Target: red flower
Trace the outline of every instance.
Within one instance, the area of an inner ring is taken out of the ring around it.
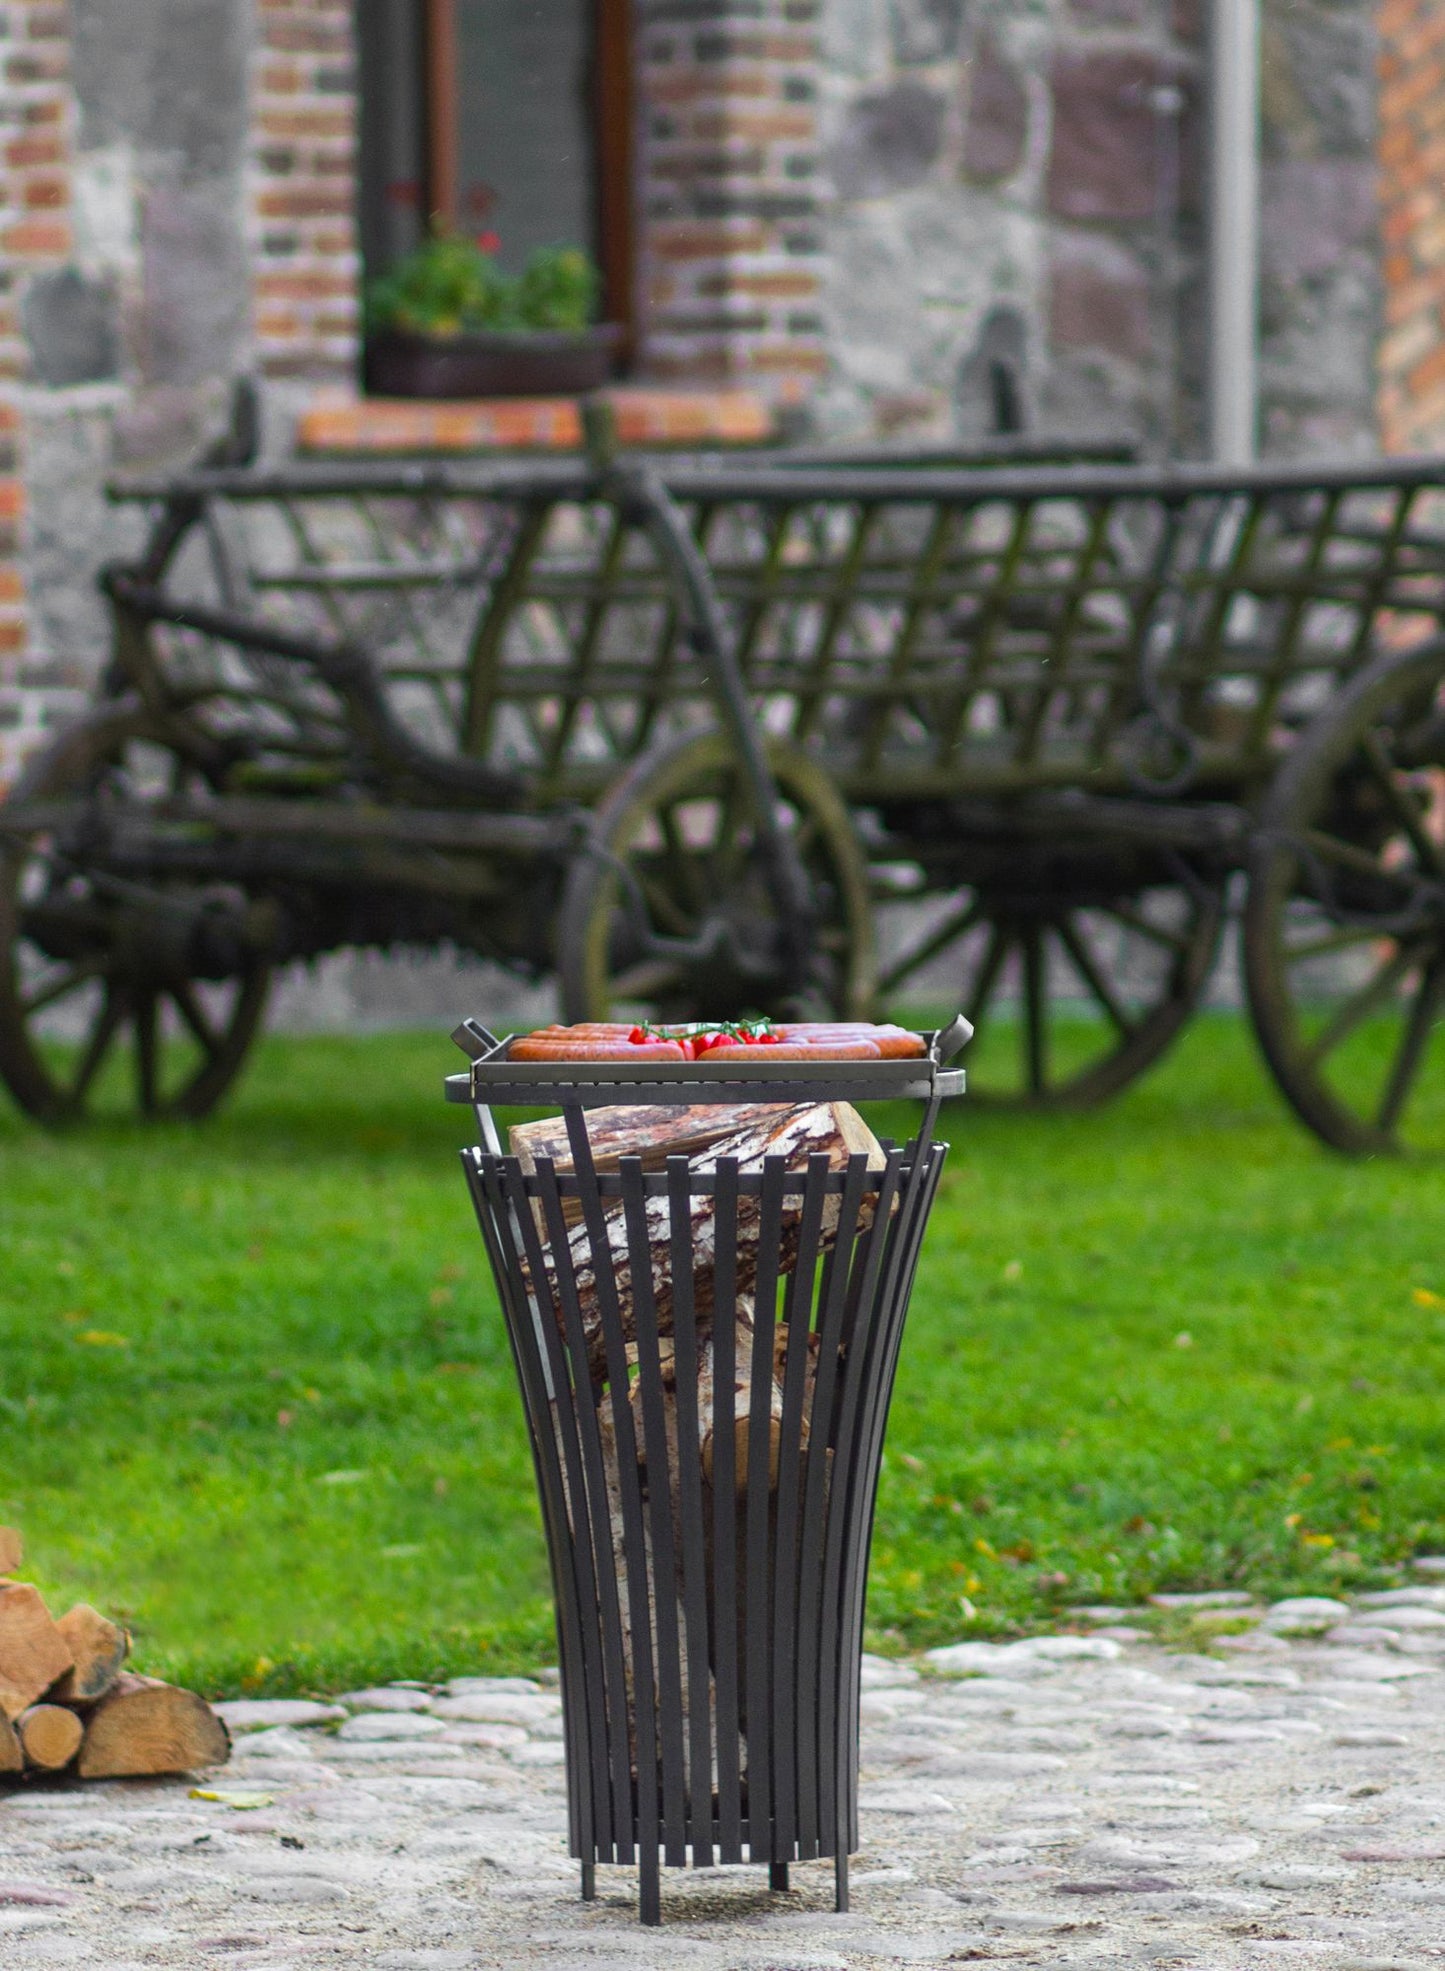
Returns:
[[[490,254],[495,253],[500,247],[500,236],[495,230],[487,229],[476,235],[476,244],[482,252]]]

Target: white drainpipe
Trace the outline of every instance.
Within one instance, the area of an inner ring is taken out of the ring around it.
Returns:
[[[1260,44],[1259,0],[1211,0],[1209,134],[1209,257],[1210,329],[1208,376],[1208,428],[1210,456],[1226,465],[1248,465],[1256,456],[1258,403],[1257,366],[1259,263],[1259,132]]]

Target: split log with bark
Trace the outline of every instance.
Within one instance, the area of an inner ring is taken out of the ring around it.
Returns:
[[[29,1584],[0,1581],[0,1775],[58,1772],[74,1766],[84,1778],[178,1774],[227,1759],[230,1736],[210,1707],[195,1693],[122,1672],[131,1641],[125,1630],[86,1604],[78,1604],[57,1622],[52,1619],[38,1590]],[[0,1556],[20,1562],[19,1537],[14,1535]]]
[[[79,1716],[66,1706],[54,1703],[41,1703],[28,1708],[16,1721],[14,1729],[20,1741],[26,1768],[50,1772],[64,1770],[81,1746],[85,1728]]]
[[[94,1706],[87,1723],[77,1769],[81,1778],[180,1774],[224,1762],[229,1757],[230,1739],[226,1726],[198,1694],[145,1677],[123,1672],[113,1688]]]
[[[130,1634],[108,1620],[87,1604],[76,1604],[56,1625],[72,1656],[72,1668],[62,1675],[51,1693],[55,1701],[66,1704],[92,1702],[100,1697],[112,1686],[120,1674],[130,1650]]]
[[[780,1157],[792,1175],[805,1171],[812,1155],[826,1155],[830,1171],[842,1171],[853,1154],[863,1152],[870,1172],[881,1170],[885,1159],[876,1138],[848,1103],[821,1103],[787,1107],[774,1106],[727,1109],[734,1126],[694,1153],[673,1149],[674,1138],[652,1132],[647,1139],[651,1162],[660,1169],[672,1154],[687,1154],[690,1175],[716,1175],[720,1161],[735,1158],[743,1171],[760,1172],[766,1159]],[[635,1295],[631,1233],[623,1201],[608,1198],[602,1212],[603,1252],[595,1250],[593,1229],[579,1219],[570,1226],[564,1259],[545,1241],[542,1256],[554,1315],[565,1332],[558,1276],[560,1264],[574,1282],[594,1382],[600,1385],[608,1374],[598,1265],[613,1281],[624,1340],[635,1341]],[[689,1237],[693,1308],[700,1339],[713,1327],[718,1234],[715,1194],[703,1191],[689,1196]],[[644,1220],[653,1302],[659,1334],[670,1335],[674,1321],[671,1204],[666,1195],[645,1199]],[[762,1203],[760,1195],[743,1192],[737,1198],[735,1290],[741,1300],[753,1294],[758,1274]],[[606,1163],[593,1153],[598,1169],[616,1168],[621,1156],[639,1153],[615,1146],[634,1137],[638,1128],[626,1110],[599,1114],[624,1117],[623,1122],[589,1123],[589,1144],[595,1129]],[[776,1260],[780,1277],[796,1264],[804,1205],[796,1192],[782,1199]],[[819,1249],[825,1252],[836,1238],[840,1201],[836,1193],[825,1199]],[[537,1137],[526,1138],[520,1130],[511,1135],[514,1155],[526,1150],[535,1167]],[[859,1225],[868,1224],[874,1200],[865,1195]],[[686,1130],[695,1130],[697,1110],[682,1110]],[[565,1166],[554,1156],[560,1173],[571,1168],[570,1154]]]
[[[39,1700],[62,1675],[73,1667],[72,1655],[58,1627],[49,1614],[38,1590],[25,1583],[0,1584],[0,1713],[12,1720]]]

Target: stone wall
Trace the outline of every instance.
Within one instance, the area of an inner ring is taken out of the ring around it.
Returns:
[[[355,358],[357,264],[353,228],[350,0],[0,0],[5,154],[0,184],[0,698],[0,787],[48,724],[77,705],[104,660],[109,629],[93,583],[96,566],[134,540],[138,517],[106,503],[103,483],[117,468],[165,468],[189,461],[224,421],[232,379],[255,368],[275,378],[349,375]]]
[[[817,0],[637,0],[642,367],[655,380],[743,380],[773,397],[798,398],[826,365],[818,307],[821,241],[817,219]]]
[[[0,126],[4,147],[0,176],[0,789],[41,733],[55,680],[47,676],[44,651],[31,630],[34,584],[26,561],[37,531],[32,482],[36,452],[26,411],[28,386],[36,374],[32,341],[47,300],[62,299],[75,244],[71,165],[76,111],[70,81],[69,25],[64,8],[34,0],[4,0],[0,7]],[[103,342],[109,325],[92,323],[80,302],[67,326],[76,342],[97,328]]]
[[[359,262],[356,214],[357,143],[352,0],[257,0],[248,163],[249,242],[253,274],[255,348],[260,372],[271,377],[332,378],[354,373],[359,325]]]
[[[819,405],[826,430],[982,434],[1018,421],[1062,431],[1131,429],[1156,454],[1200,447],[1203,302],[1200,280],[1203,56],[1198,10],[1184,0],[826,0],[823,19],[825,309],[831,368]],[[1366,0],[1266,0],[1262,441],[1270,452],[1369,447],[1372,441],[1373,238],[1370,13]]]
[[[1382,307],[1380,224],[1376,177],[1375,0],[1264,0],[1262,59],[1263,153],[1261,187],[1261,435],[1267,455],[1292,457],[1378,451],[1375,366]]]
[[[1380,16],[1379,161],[1384,240],[1385,330],[1380,347],[1380,423],[1385,449],[1395,451],[1437,449],[1445,444],[1445,114],[1445,11],[1437,0],[1383,0]]]

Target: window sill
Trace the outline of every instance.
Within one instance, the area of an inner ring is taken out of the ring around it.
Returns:
[[[579,450],[583,442],[579,402],[573,398],[442,400],[359,398],[330,395],[318,398],[299,416],[296,435],[297,452],[307,457],[355,457]],[[653,390],[644,386],[618,386],[601,393],[614,409],[620,443],[633,447],[762,446],[777,439],[776,420],[768,405],[748,391]]]

